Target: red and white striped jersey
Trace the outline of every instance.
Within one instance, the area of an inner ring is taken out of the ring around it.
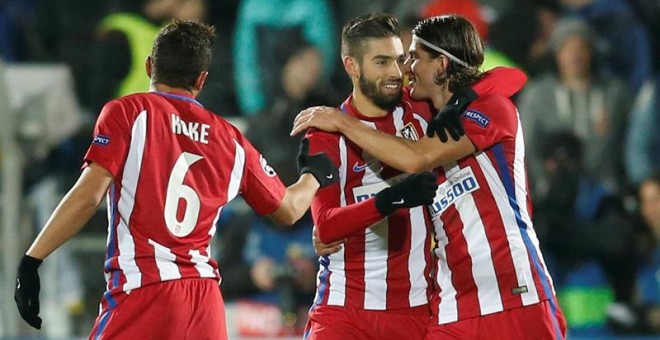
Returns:
[[[430,210],[434,218],[437,264],[438,268],[436,280],[437,287],[432,306],[437,323],[442,324],[528,305],[554,298],[554,289],[543,259],[531,219],[531,201],[529,197],[524,159],[524,147],[523,136],[518,111],[509,99],[500,95],[487,95],[477,99],[463,115],[461,119],[466,131],[466,135],[477,148],[477,152],[452,164],[438,168],[440,188]]]
[[[317,281],[317,292],[314,305],[330,305],[372,310],[397,310],[428,304],[431,285],[431,234],[432,226],[427,207],[402,209],[383,219],[376,209],[371,197],[398,179],[399,172],[381,163],[342,135],[315,130],[308,133],[312,153],[325,152],[338,168],[340,177],[338,183],[319,190],[312,204],[312,214],[320,234],[322,228],[342,228],[338,224],[342,220],[349,224],[364,218],[365,214],[375,214],[376,218],[362,226],[371,226],[349,236],[340,252],[319,258],[320,266]],[[342,111],[359,118],[363,124],[383,132],[415,140],[423,135],[430,117],[429,104],[412,102],[405,90],[403,100],[391,113],[383,117],[373,118],[362,116],[351,104],[351,96],[341,106]],[[330,222],[329,215],[336,215],[334,222]]]
[[[107,283],[107,291],[102,302],[102,308],[113,308],[117,294],[162,281],[190,278],[206,278],[220,280],[216,261],[210,257],[210,243],[216,229],[216,224],[224,206],[239,194],[260,214],[270,214],[278,208],[286,189],[267,162],[236,128],[206,109],[189,95],[178,93],[151,92],[131,95],[111,101],[105,105],[95,126],[94,139],[85,157],[85,166],[93,162],[107,169],[114,176],[114,183],[107,192],[108,222],[107,250],[104,270]]]

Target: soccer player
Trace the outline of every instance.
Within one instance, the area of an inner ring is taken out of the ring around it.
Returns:
[[[239,194],[258,212],[284,224],[292,224],[307,210],[317,189],[334,182],[339,175],[325,155],[308,155],[307,145],[303,142],[298,160],[302,174],[297,183],[286,188],[266,161],[235,127],[203,107],[195,98],[203,88],[210,62],[214,28],[194,21],[174,21],[161,30],[154,43],[151,55],[146,62],[146,73],[151,79],[151,92],[130,95],[108,102],[101,111],[94,132],[95,136],[85,157],[81,176],[56,209],[19,264],[15,299],[22,317],[35,328],[41,328],[38,298],[40,283],[37,269],[43,259],[80,230],[96,210],[105,194],[108,206],[108,241],[104,269],[107,286],[90,339],[227,339],[223,301],[218,286],[220,279],[215,261],[210,258],[210,243],[223,207]]]
[[[441,185],[431,209],[435,227],[437,265],[436,290],[431,303],[433,314],[426,339],[454,338],[459,339],[510,339],[514,338],[559,339],[565,337],[565,321],[557,303],[552,282],[541,255],[531,219],[531,201],[527,191],[527,178],[524,167],[524,143],[517,110],[509,98],[500,94],[483,95],[473,102],[459,119],[465,129],[465,136],[443,143],[434,137],[413,141],[384,134],[364,126],[361,122],[332,108],[318,107],[305,110],[296,117],[292,135],[310,127],[339,132],[379,160],[403,171],[414,172],[436,168]],[[464,18],[456,16],[443,16],[422,20],[413,31],[413,42],[410,48],[412,80],[411,98],[430,100],[436,109],[443,109],[453,95],[474,84],[481,76],[478,68],[483,61],[483,46],[473,26]]]
[[[312,214],[320,238],[325,244],[347,239],[343,247],[338,253],[321,257],[316,298],[310,311],[305,338],[318,340],[337,339],[423,339],[430,315],[429,300],[432,261],[430,252],[432,224],[428,212],[422,205],[431,204],[437,188],[436,176],[431,173],[416,174],[406,178],[398,171],[379,162],[343,136],[319,131],[310,131],[307,136],[312,152],[325,152],[339,170],[340,178],[339,182],[319,191],[312,204]],[[353,84],[353,91],[341,106],[341,110],[369,128],[414,139],[422,134],[430,115],[428,103],[412,103],[402,89],[402,70],[404,54],[398,23],[394,17],[382,14],[371,14],[359,17],[347,23],[342,30],[341,55],[344,67]]]
[[[318,192],[312,208],[320,239],[329,245],[330,253],[341,249],[339,253],[322,258],[316,300],[311,310],[306,336],[313,339],[368,338],[392,338],[421,339],[425,336],[429,314],[428,298],[423,293],[429,289],[430,226],[426,208],[415,207],[428,189],[413,190],[403,187],[411,185],[422,178],[414,175],[391,188],[381,191],[402,178],[399,172],[379,162],[363,150],[340,135],[311,130],[308,136],[313,150],[327,153],[340,170],[340,183]],[[414,140],[423,135],[431,116],[431,108],[427,102],[414,102],[402,85],[403,49],[396,20],[389,15],[371,14],[354,19],[345,25],[342,34],[342,58],[345,69],[353,82],[353,92],[340,108],[344,114],[355,118],[369,128]],[[486,78],[506,77],[517,91],[525,79],[520,70],[496,70]],[[508,90],[507,85],[495,90],[487,80],[475,88],[480,91]],[[402,201],[412,208],[394,212],[394,202]],[[347,242],[342,250],[335,242],[347,237]],[[365,200],[375,194],[375,201]]]

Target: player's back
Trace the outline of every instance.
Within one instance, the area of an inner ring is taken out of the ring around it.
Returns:
[[[99,162],[114,174],[115,182],[109,192],[109,229],[108,250],[104,269],[109,276],[108,289],[125,291],[152,283],[174,279],[203,277],[219,279],[216,262],[210,257],[210,241],[223,206],[239,193],[245,162],[244,140],[233,126],[205,109],[191,97],[181,94],[152,92],[126,96],[107,104],[101,117],[94,143],[86,157],[88,162]],[[98,129],[112,135],[99,142]],[[107,163],[106,157],[116,160]]]

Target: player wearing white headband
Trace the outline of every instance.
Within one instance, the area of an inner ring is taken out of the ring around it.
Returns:
[[[385,134],[369,128],[352,117],[322,108],[314,108],[301,112],[296,119],[293,134],[311,126],[328,131],[338,131],[369,154],[392,167],[408,172],[435,169],[440,185],[430,209],[434,224],[436,245],[434,251],[437,263],[434,292],[431,302],[432,315],[425,339],[562,339],[565,335],[565,321],[556,299],[552,282],[541,253],[531,217],[531,200],[527,190],[527,177],[524,164],[525,151],[522,131],[517,109],[509,97],[516,91],[485,94],[477,89],[481,96],[470,103],[467,88],[476,86],[483,75],[479,70],[484,58],[483,45],[474,27],[464,18],[457,16],[441,16],[423,20],[412,30],[415,37],[410,47],[411,99],[431,101],[437,110],[442,110],[434,119],[433,123],[445,116],[456,117],[464,129],[465,135],[450,133],[454,139],[444,143],[435,138],[424,138],[414,141]],[[499,86],[508,87],[507,82],[499,82]]]

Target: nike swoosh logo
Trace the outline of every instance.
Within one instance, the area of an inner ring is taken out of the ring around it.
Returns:
[[[404,199],[400,199],[399,201],[392,202],[393,205],[401,205],[405,203]]]
[[[21,285],[21,283],[19,279],[17,277],[17,287],[15,288],[20,289]]]
[[[369,163],[365,163],[361,165],[357,162],[356,162],[353,167],[353,171],[356,172],[360,172],[365,170],[369,165]]]
[[[332,179],[333,178],[333,174],[330,174],[324,177],[328,178],[326,179]]]

